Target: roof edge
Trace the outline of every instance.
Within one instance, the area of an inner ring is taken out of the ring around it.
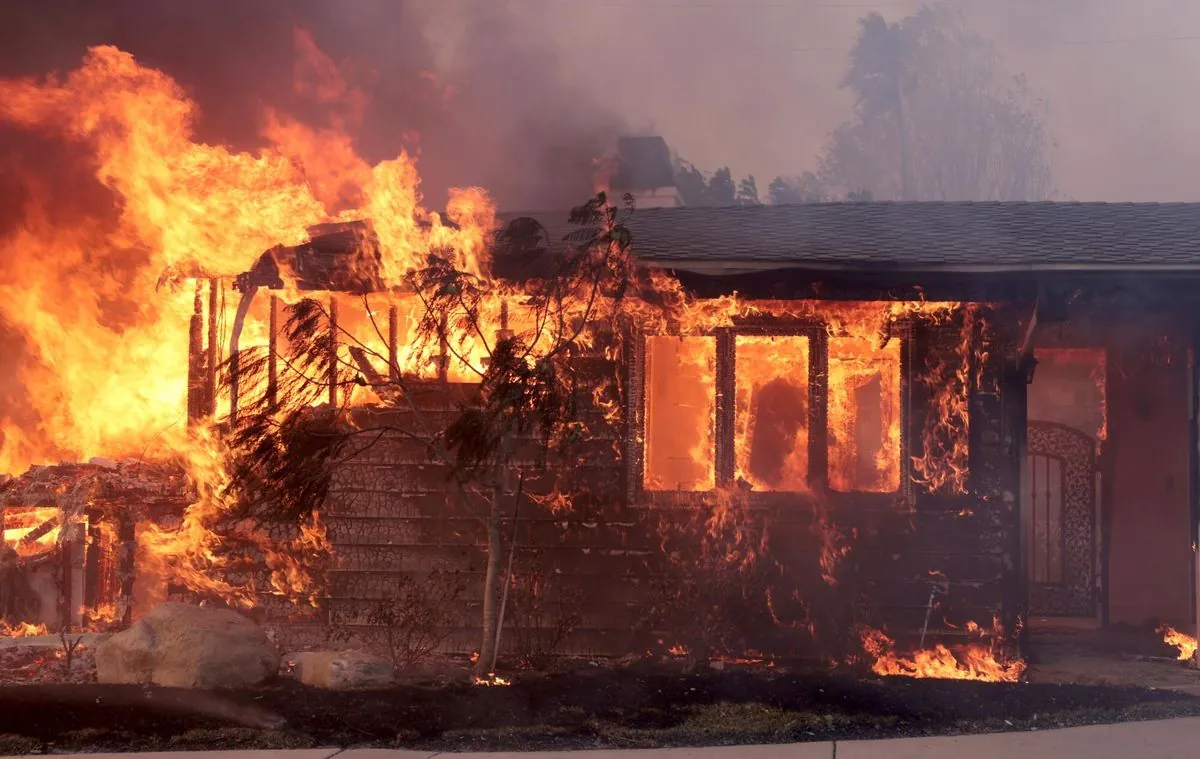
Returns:
[[[995,273],[1039,273],[1062,272],[1089,273],[1192,273],[1200,275],[1200,262],[1152,264],[1138,263],[1086,263],[978,264],[944,263],[912,264],[895,264],[868,260],[839,262],[775,262],[729,259],[686,259],[658,258],[638,256],[635,250],[634,255],[638,263],[664,269],[684,270],[699,274],[718,275],[731,275],[770,271],[798,270],[852,272],[880,271],[917,274],[938,273],[982,274]]]

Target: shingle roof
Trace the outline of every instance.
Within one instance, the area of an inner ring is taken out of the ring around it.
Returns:
[[[755,268],[807,268],[826,269],[887,268],[918,271],[945,270],[995,271],[1052,269],[1105,270],[1140,268],[1200,270],[1200,203],[902,203],[874,202],[710,208],[690,207],[637,210],[627,220],[636,257],[645,262],[671,267],[713,271]],[[539,214],[554,241],[567,232],[564,213],[561,220]]]

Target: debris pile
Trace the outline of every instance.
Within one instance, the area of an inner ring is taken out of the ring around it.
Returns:
[[[66,649],[60,645],[55,647],[47,646],[23,646],[0,649],[0,686],[39,684],[78,684],[96,682],[96,671],[94,649],[81,644],[73,649],[69,669]]]

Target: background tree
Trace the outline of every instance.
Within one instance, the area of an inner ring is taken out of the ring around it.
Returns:
[[[737,190],[729,167],[723,167],[715,171],[709,182],[709,191],[714,205],[723,207],[735,205]]]
[[[751,175],[735,183],[729,166],[719,168],[709,176],[690,163],[676,156],[675,181],[685,205],[696,207],[729,206],[736,205],[754,205],[760,202],[756,179]]]
[[[677,160],[677,165],[675,171],[675,182],[685,205],[704,207],[714,205],[707,178],[697,167],[685,161]]]
[[[861,189],[848,192],[843,196],[836,195],[831,187],[810,171],[795,177],[776,177],[768,187],[768,201],[774,205],[827,203],[832,202],[866,202],[873,199],[870,191]]]
[[[737,202],[741,205],[759,205],[761,201],[755,178],[752,174],[739,182],[737,197]]]
[[[966,28],[960,12],[944,5],[928,6],[898,22],[889,23],[877,12],[860,19],[859,33],[842,86],[856,94],[855,116],[836,129],[819,159],[818,177],[834,196],[864,190],[879,200],[1042,200],[1051,197],[1050,143],[1045,126],[1046,103],[1032,96],[1022,76],[1004,84],[998,72],[997,56],[990,44]]]

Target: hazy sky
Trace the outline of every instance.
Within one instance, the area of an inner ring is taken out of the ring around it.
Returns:
[[[589,91],[600,92],[632,126],[662,133],[686,158],[707,169],[729,163],[737,173],[754,173],[763,182],[776,174],[798,173],[809,167],[826,134],[848,115],[851,103],[837,88],[860,16],[875,9],[893,21],[918,8],[920,3],[860,0],[522,0],[518,3],[534,36],[555,40],[565,75]],[[1193,0],[958,0],[972,28],[995,42],[1009,71],[1025,73],[1031,86],[1050,101],[1050,128],[1059,143],[1054,162],[1057,188],[1065,197],[1081,200],[1200,200],[1200,3]]]
[[[250,148],[262,106],[289,92],[292,23],[310,26],[317,41],[336,60],[356,60],[375,74],[368,88],[375,98],[359,145],[373,161],[414,145],[403,135],[420,132],[421,164],[435,205],[449,184],[485,183],[506,206],[565,205],[591,189],[592,157],[621,131],[659,132],[685,157],[708,171],[727,164],[739,175],[754,173],[762,188],[773,177],[808,170],[829,132],[850,114],[851,101],[838,87],[860,16],[875,10],[896,21],[920,6],[907,0],[212,0],[111,0],[43,0],[16,5],[0,29],[0,76],[76,66],[88,44],[114,42],[183,82],[202,105],[201,137]],[[995,42],[1008,71],[1025,73],[1031,87],[1049,100],[1056,186],[1064,197],[1082,200],[1200,200],[1200,97],[1200,0],[955,0],[974,30]],[[456,96],[442,102],[421,71],[441,72]]]

